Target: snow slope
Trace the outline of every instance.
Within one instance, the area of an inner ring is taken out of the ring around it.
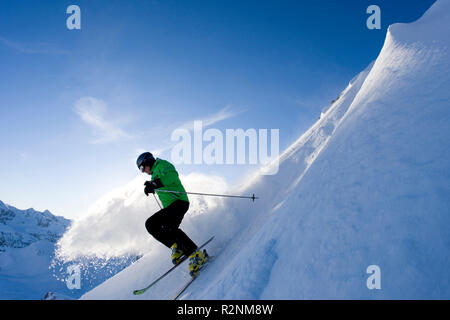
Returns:
[[[273,176],[256,175],[239,192],[259,195],[261,199],[253,204],[232,199],[195,220],[189,218],[188,226],[195,222],[199,227],[196,237],[203,234],[205,239],[212,233],[219,236],[207,249],[218,257],[181,298],[202,299],[419,299],[450,298],[449,268],[450,226],[450,56],[450,1],[438,0],[417,22],[390,26],[383,48],[375,62],[355,78],[315,125],[281,155],[278,174]],[[188,277],[186,267],[182,267],[139,298],[132,295],[133,289],[142,287],[170,266],[167,249],[157,245],[152,251],[126,269],[83,296],[82,299],[169,299]],[[381,290],[368,290],[366,267],[377,264],[381,270]],[[217,222],[209,216],[222,217],[221,226],[214,223],[208,232],[206,221]]]

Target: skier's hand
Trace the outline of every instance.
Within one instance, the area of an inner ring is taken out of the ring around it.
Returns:
[[[147,181],[143,184],[145,185],[144,192],[147,197],[149,194],[150,193],[154,194],[157,187],[157,186],[154,182],[150,181]]]

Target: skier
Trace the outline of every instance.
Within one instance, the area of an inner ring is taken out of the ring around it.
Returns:
[[[137,166],[142,172],[152,176],[151,181],[146,181],[144,191],[147,196],[156,192],[162,204],[163,208],[146,220],[145,226],[148,232],[157,240],[172,250],[172,262],[176,265],[182,261],[183,256],[189,257],[189,269],[191,276],[195,275],[208,258],[206,251],[198,250],[196,245],[179,227],[189,207],[189,200],[175,168],[170,162],[162,159],[156,158],[149,152],[145,152],[138,157],[137,162]],[[169,190],[183,193],[158,192],[158,190]]]

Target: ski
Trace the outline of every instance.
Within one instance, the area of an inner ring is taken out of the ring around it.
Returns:
[[[177,264],[172,267],[162,275],[155,280],[146,287],[142,289],[132,291],[134,295],[139,295],[144,293],[153,286],[165,277],[171,272],[179,266],[186,260],[188,259],[188,256],[183,256],[178,264]],[[212,237],[196,249],[199,250],[205,246],[209,243],[214,239],[214,236]]]
[[[192,277],[178,292],[173,299],[173,300],[177,300],[186,290],[198,277],[201,271],[205,269],[213,259],[214,258],[213,256],[209,256],[208,260],[206,262],[198,271],[196,275],[192,276]]]

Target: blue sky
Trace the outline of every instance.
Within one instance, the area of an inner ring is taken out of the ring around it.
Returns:
[[[409,1],[99,1],[1,1],[0,23],[0,200],[20,208],[48,209],[59,216],[76,217],[95,200],[106,192],[131,180],[136,176],[135,158],[143,150],[153,151],[166,148],[173,129],[196,120],[209,120],[213,127],[223,131],[227,128],[280,128],[280,152],[295,140],[316,121],[321,110],[344,89],[349,80],[376,58],[382,46],[388,25],[397,22],[411,22],[420,17],[435,0]],[[238,165],[226,166],[184,165],[179,167],[181,174],[196,171],[224,176],[230,184],[238,183],[251,167]],[[81,7],[81,30],[67,30],[66,25],[66,7],[75,3]],[[381,30],[367,30],[366,25],[366,7],[376,3],[381,9]],[[170,159],[170,150],[160,155]]]

